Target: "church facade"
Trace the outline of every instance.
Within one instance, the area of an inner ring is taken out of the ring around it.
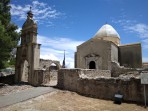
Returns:
[[[112,63],[116,63],[117,65],[126,67],[131,68],[141,68],[142,66],[142,56],[141,43],[137,43],[131,44],[121,45],[120,42],[120,37],[116,30],[110,25],[108,24],[106,24],[102,26],[95,35],[94,37],[78,46],[77,45],[77,50],[75,53],[75,68],[91,69],[110,70],[112,69]]]

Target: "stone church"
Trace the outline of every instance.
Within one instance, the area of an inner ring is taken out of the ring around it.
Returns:
[[[112,68],[112,64],[115,63],[120,66],[123,66],[129,68],[141,68],[142,66],[142,56],[141,43],[137,43],[131,44],[121,45],[120,42],[120,37],[116,30],[110,25],[108,24],[106,24],[102,26],[95,35],[94,37],[78,46],[77,45],[77,50],[75,53],[75,68],[94,69],[107,70],[111,70]]]

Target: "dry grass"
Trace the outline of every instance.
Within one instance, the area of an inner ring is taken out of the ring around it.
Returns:
[[[67,91],[58,91],[54,92],[40,96],[36,98],[23,102],[16,104],[15,104],[11,106],[0,109],[0,111],[148,111],[148,109],[146,109],[143,107],[135,104],[131,104],[123,103],[120,105],[114,104],[113,101],[109,101],[97,99],[81,96],[76,93],[71,92]]]

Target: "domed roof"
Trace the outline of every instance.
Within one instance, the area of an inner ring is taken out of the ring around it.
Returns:
[[[103,37],[116,37],[120,38],[119,34],[117,32],[111,25],[107,24],[106,24],[102,26],[95,35],[94,38]]]

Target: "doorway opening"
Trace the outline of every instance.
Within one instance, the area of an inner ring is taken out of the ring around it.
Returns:
[[[50,76],[50,86],[56,86],[57,85],[58,77],[58,69],[59,69],[57,64],[53,63],[52,63],[49,68]]]
[[[96,69],[96,63],[93,61],[92,60],[89,64],[89,69]]]

